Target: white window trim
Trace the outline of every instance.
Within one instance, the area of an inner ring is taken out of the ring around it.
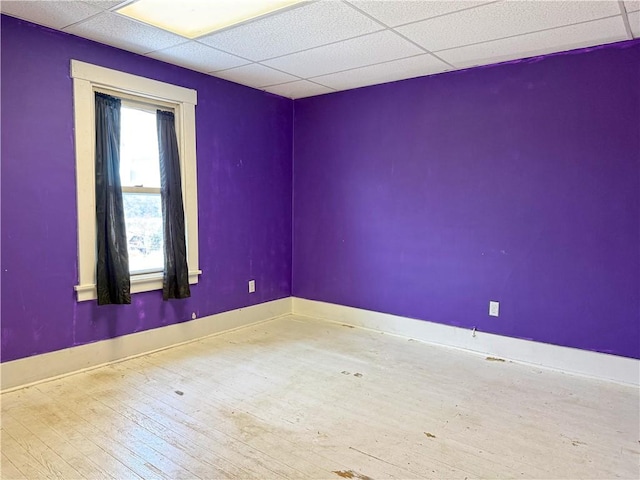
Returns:
[[[189,284],[197,284],[200,273],[198,258],[198,224],[195,119],[195,108],[198,93],[194,90],[78,61],[71,59],[71,76],[73,80],[74,98],[78,232],[78,283],[75,287],[78,302],[97,298],[96,287],[96,218],[95,195],[95,90],[107,89],[122,94],[171,104],[174,108],[181,166],[181,177],[186,227],[187,259],[189,270]],[[158,273],[133,275],[131,279],[131,293],[162,289],[162,272]]]

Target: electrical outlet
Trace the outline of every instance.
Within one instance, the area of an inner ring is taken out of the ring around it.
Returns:
[[[250,280],[248,283],[248,289],[249,293],[254,293],[256,290],[255,280]]]
[[[495,301],[490,301],[489,304],[489,316],[493,316],[498,317],[499,315],[499,302]]]

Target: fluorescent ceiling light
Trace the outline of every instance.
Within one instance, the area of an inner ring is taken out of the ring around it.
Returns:
[[[247,21],[303,1],[304,0],[138,0],[116,10],[118,13],[188,38],[195,38],[205,34]]]

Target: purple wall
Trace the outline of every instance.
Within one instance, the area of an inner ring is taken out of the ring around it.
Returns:
[[[3,16],[1,25],[2,217],[2,362],[183,321],[194,313],[203,316],[291,295],[292,133],[295,120],[293,295],[522,338],[640,358],[640,43],[632,42],[580,52],[423,78],[295,101],[295,119],[292,101]],[[187,301],[162,302],[160,291],[135,295],[131,306],[96,307],[95,302],[76,303],[73,287],[77,282],[77,249],[71,58],[198,89],[197,134],[201,279]],[[501,317],[489,318],[486,311],[489,299],[501,301]],[[258,292],[249,296],[246,285],[249,278],[257,279]]]
[[[2,362],[188,320],[195,311],[199,317],[291,295],[291,245],[292,101],[164,63],[2,16],[1,31],[2,57],[1,113],[2,131],[1,213],[2,217]],[[189,300],[163,302],[159,291],[134,295],[132,305],[97,307],[95,302],[76,303],[73,287],[77,282],[77,238],[72,83],[69,74],[71,58],[167,82],[198,90],[198,104],[196,108],[198,173],[200,266],[204,273]],[[257,283],[257,293],[247,294],[247,280],[254,278]]]
[[[630,42],[601,48],[417,79],[295,101],[293,295],[388,313],[542,342],[640,358],[640,42]],[[500,300],[500,318],[488,317],[488,300]]]

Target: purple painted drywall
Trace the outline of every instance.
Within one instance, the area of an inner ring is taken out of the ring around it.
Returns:
[[[294,227],[293,292],[295,296],[400,315],[536,341],[640,358],[640,43],[630,43],[400,82],[295,101],[294,110]],[[488,300],[500,300],[500,318],[488,317]]]
[[[291,295],[291,229],[292,101],[181,68],[2,16],[1,32],[2,210],[2,362],[188,320],[194,311],[199,317]],[[203,273],[189,300],[162,302],[160,291],[134,295],[131,306],[96,307],[95,302],[76,303],[73,287],[77,282],[77,253],[72,81],[69,75],[71,58],[191,88],[198,89],[197,132],[200,265]],[[257,280],[257,293],[247,294],[247,280]]]

